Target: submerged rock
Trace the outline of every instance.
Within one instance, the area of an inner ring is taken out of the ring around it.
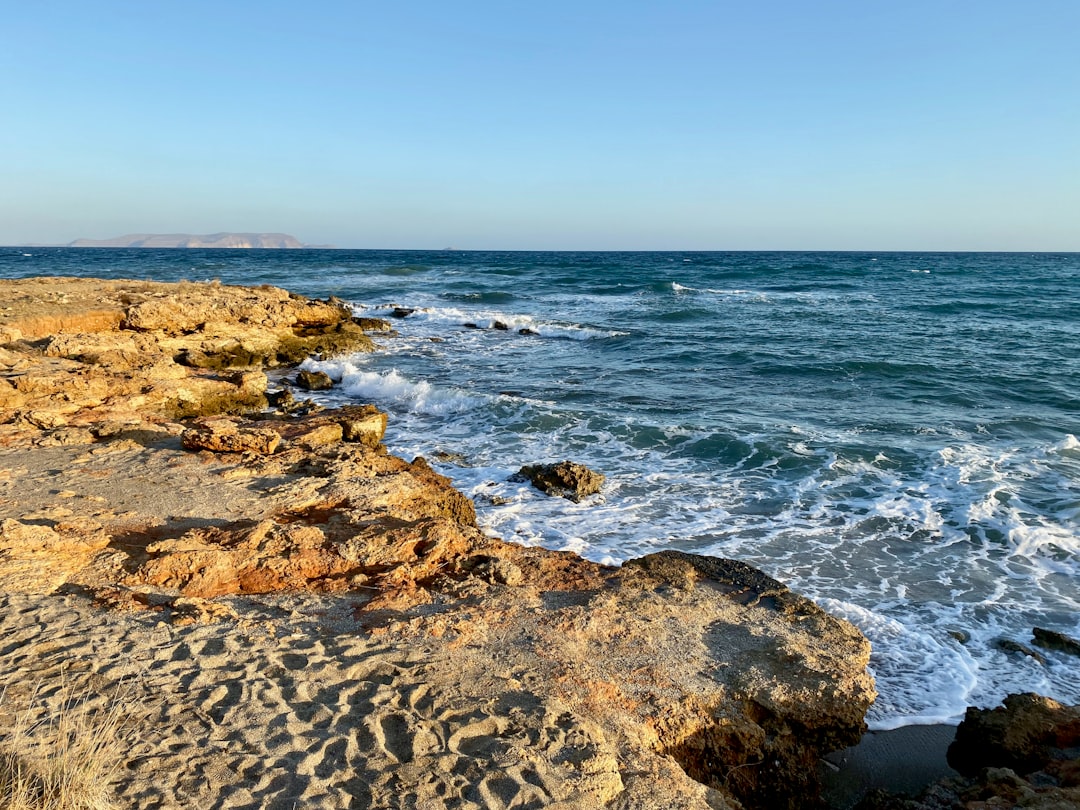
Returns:
[[[563,497],[578,503],[590,495],[599,493],[605,481],[605,476],[591,470],[583,465],[568,460],[555,464],[527,465],[522,467],[512,480],[529,481],[537,488],[549,495]]]
[[[1000,649],[1009,653],[1017,653],[1031,658],[1040,664],[1045,665],[1047,662],[1045,657],[1037,651],[1019,642],[1009,639],[999,639],[995,645]]]

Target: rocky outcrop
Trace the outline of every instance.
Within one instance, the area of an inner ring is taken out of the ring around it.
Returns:
[[[343,635],[385,645],[394,661],[423,662],[413,671],[397,663],[367,675],[362,659],[334,662],[349,683],[393,684],[393,700],[411,700],[407,713],[379,707],[378,739],[352,753],[371,784],[345,779],[355,802],[420,804],[435,795],[430,779],[453,773],[488,791],[470,805],[641,808],[812,808],[818,799],[814,763],[821,754],[856,742],[875,689],[868,673],[869,644],[857,631],[762,573],[737,562],[664,551],[612,569],[566,553],[512,545],[482,534],[471,502],[422,459],[397,459],[381,443],[387,417],[371,406],[319,410],[277,396],[278,412],[265,410],[266,366],[283,363],[301,348],[364,346],[345,306],[306,301],[279,290],[62,280],[9,282],[12,307],[0,321],[8,341],[0,354],[0,594],[18,592],[71,601],[88,594],[112,616],[147,610],[176,625],[215,621],[243,623],[251,613],[288,615],[289,594],[331,594]],[[300,740],[328,713],[351,705],[331,688],[332,707],[317,706],[316,675],[305,674],[306,713],[288,712]],[[567,462],[547,473],[571,499],[597,491],[603,477]],[[286,658],[294,668],[339,642],[322,636]],[[252,751],[253,761],[272,767],[275,754]]]
[[[344,303],[311,301],[274,287],[243,288],[212,284],[173,284],[59,278],[0,281],[6,307],[0,319],[0,425],[16,425],[15,434],[26,428],[50,429],[97,422],[108,418],[170,418],[260,410],[267,406],[265,368],[295,364],[313,354],[328,355],[370,350],[373,345]]]
[[[1034,627],[1033,632],[1033,640],[1036,645],[1049,649],[1057,650],[1080,657],[1080,641],[1060,632]]]
[[[577,503],[591,495],[600,492],[605,480],[604,476],[591,470],[583,465],[568,460],[554,464],[529,465],[523,466],[515,476],[513,480],[529,481],[537,488],[549,495],[567,498]]]
[[[1000,707],[992,709],[969,708],[948,751],[948,763],[963,777],[943,780],[933,785],[919,798],[892,796],[879,792],[870,795],[858,805],[859,810],[984,810],[1016,807],[1051,810],[1080,807],[1080,706],[1068,706],[1032,693],[1009,695]]]
[[[1080,787],[1080,707],[1065,706],[1051,699],[1030,693],[1007,696],[1002,706],[991,710],[969,708],[948,753],[949,765],[963,775],[973,776],[985,767],[1007,768],[1024,775],[1038,771],[1057,770],[1069,761],[1066,751],[1073,748],[1070,770],[1079,780],[1075,783]]]

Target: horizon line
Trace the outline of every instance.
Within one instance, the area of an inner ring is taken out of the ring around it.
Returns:
[[[285,248],[273,247],[244,248],[238,247],[170,247],[75,245],[67,243],[12,243],[0,245],[4,249],[67,249],[80,251],[113,250],[147,251],[151,250],[236,252],[241,251],[290,252],[310,250],[331,251],[398,252],[421,253],[913,253],[1022,254],[1078,254],[1080,249],[986,249],[964,248],[905,248],[901,249],[881,248],[540,248],[461,248],[341,247],[330,245],[306,245]]]

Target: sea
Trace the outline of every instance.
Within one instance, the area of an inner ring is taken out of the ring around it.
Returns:
[[[825,252],[523,252],[310,250],[89,249],[0,247],[0,277],[57,275],[278,285],[309,296],[342,298],[361,316],[388,318],[397,332],[370,354],[306,361],[338,382],[324,401],[373,403],[391,415],[386,444],[397,456],[423,456],[475,501],[482,529],[505,540],[571,551],[610,565],[666,548],[733,558],[756,566],[860,628],[873,644],[871,666],[880,695],[867,717],[873,729],[958,721],[968,705],[995,706],[1010,692],[1032,691],[1080,704],[1080,657],[1034,647],[1043,659],[1000,648],[1003,640],[1029,645],[1036,625],[1080,638],[1080,254]],[[579,461],[607,476],[603,493],[579,504],[544,495],[512,478],[522,464]]]

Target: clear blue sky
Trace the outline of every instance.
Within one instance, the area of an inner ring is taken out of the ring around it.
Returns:
[[[0,33],[0,243],[56,242],[142,232],[286,231],[306,242],[348,247],[578,249],[813,249],[1080,250],[1080,2],[1076,0],[833,0],[460,2],[149,2],[6,1]]]

